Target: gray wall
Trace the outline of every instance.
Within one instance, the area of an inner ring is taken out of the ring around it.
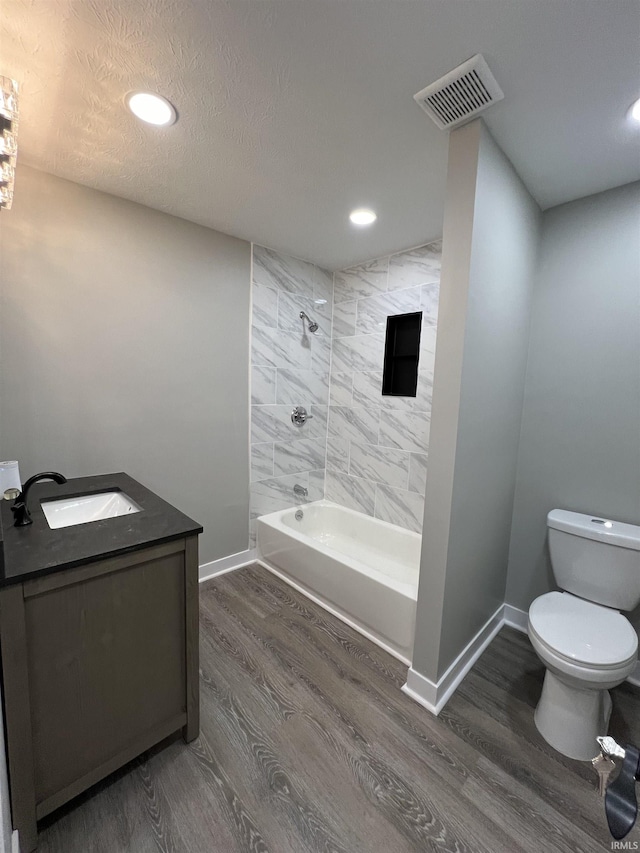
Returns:
[[[248,433],[250,282],[250,244],[23,166],[18,169],[13,210],[1,213],[1,385],[0,457],[19,459],[23,479],[37,471],[56,468],[69,477],[124,470],[205,525],[200,557],[202,563],[246,549],[249,504]]]
[[[639,525],[640,521],[640,183],[635,183],[552,209],[544,214],[539,273],[533,303],[531,332],[509,561],[507,602],[526,611],[534,598],[554,587],[546,545],[546,514],[555,507],[605,516]]]
[[[504,600],[527,353],[530,308],[540,230],[540,211],[509,162],[479,120],[451,133],[444,229],[441,290],[435,370],[429,465],[425,504],[424,534],[413,668],[435,682]]]

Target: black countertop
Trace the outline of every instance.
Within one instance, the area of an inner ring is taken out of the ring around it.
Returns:
[[[2,529],[0,536],[4,559],[0,561],[0,587],[106,558],[202,532],[203,527],[125,473],[116,473],[71,479],[62,485],[47,481],[34,485],[29,491],[28,502],[33,524],[25,527],[14,527],[10,508],[12,502],[0,500],[0,521]],[[141,507],[141,511],[117,517],[51,530],[41,507],[41,501],[100,493],[106,491],[122,491]]]

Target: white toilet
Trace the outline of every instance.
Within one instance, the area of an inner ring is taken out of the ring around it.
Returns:
[[[536,727],[551,746],[573,759],[590,760],[599,752],[595,737],[607,734],[612,702],[608,690],[624,681],[636,667],[638,638],[632,625],[619,611],[632,611],[640,602],[640,527],[562,510],[553,510],[547,517],[550,555],[556,582],[565,592],[550,592],[535,599],[529,609],[528,632],[532,645],[547,669],[542,692],[535,714]]]

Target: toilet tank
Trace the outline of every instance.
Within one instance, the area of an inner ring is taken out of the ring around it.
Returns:
[[[555,578],[560,588],[593,602],[621,610],[632,611],[640,602],[640,527],[594,516],[555,509],[547,515],[550,555]]]

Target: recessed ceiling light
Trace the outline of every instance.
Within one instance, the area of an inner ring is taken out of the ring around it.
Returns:
[[[377,216],[375,212],[369,209],[361,208],[352,211],[349,216],[350,219],[353,224],[361,226],[366,226],[371,224],[376,220]]]
[[[640,99],[638,99],[632,106],[629,111],[629,115],[634,121],[640,122]]]
[[[174,124],[177,119],[177,114],[175,109],[171,103],[163,97],[156,94],[144,92],[134,92],[126,95],[125,102],[132,113],[145,122],[158,126],[168,126]]]

